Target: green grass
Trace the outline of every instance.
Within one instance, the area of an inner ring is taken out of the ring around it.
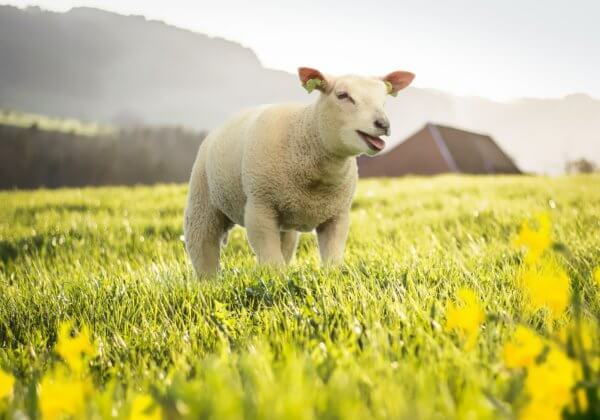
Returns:
[[[109,126],[91,122],[85,122],[71,118],[56,118],[43,115],[0,109],[0,125],[14,126],[24,128],[35,126],[40,130],[62,132],[91,137],[92,136],[104,135],[113,133],[115,129]]]
[[[212,281],[197,281],[186,258],[181,236],[186,187],[170,185],[153,187],[72,189],[0,193],[0,368],[16,374],[18,383],[11,411],[35,415],[35,382],[56,358],[52,353],[58,322],[69,319],[89,325],[102,348],[92,363],[93,377],[98,387],[117,379],[116,406],[132,389],[149,389],[168,417],[245,418],[460,418],[513,417],[522,401],[521,392],[522,376],[504,369],[500,352],[512,329],[510,319],[546,332],[542,317],[526,312],[514,281],[522,256],[510,244],[522,220],[542,211],[551,212],[554,239],[569,249],[564,261],[571,278],[582,283],[586,312],[600,316],[600,300],[590,272],[600,264],[600,177],[445,177],[361,181],[353,206],[351,229],[344,268],[319,269],[315,237],[303,234],[295,263],[282,273],[256,268],[243,229],[235,228],[223,253],[223,271]],[[475,348],[466,351],[457,337],[443,328],[446,303],[462,285],[478,293],[488,316]]]

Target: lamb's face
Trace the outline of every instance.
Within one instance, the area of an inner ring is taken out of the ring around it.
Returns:
[[[363,154],[374,155],[384,149],[386,141],[380,136],[390,136],[390,122],[384,110],[385,101],[388,95],[387,87],[384,81],[380,79],[355,76],[344,76],[335,80],[328,92],[323,93],[321,100],[325,103],[324,110],[335,123],[336,128],[339,132],[339,136],[332,136],[327,140],[341,143],[328,145],[332,148],[350,156]]]
[[[398,91],[408,86],[414,78],[414,73],[402,71],[393,72],[382,78],[355,76],[351,75],[334,78],[325,76],[317,70],[309,68],[299,68],[298,74],[303,85],[309,92],[315,89],[321,91],[321,95],[316,106],[322,138],[327,149],[339,155],[352,156],[363,154],[374,155],[384,149],[386,143],[380,136],[390,136],[390,124],[384,110],[385,101],[388,95],[396,95]]]

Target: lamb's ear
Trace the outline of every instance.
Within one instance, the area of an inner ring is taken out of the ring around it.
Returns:
[[[307,91],[309,93],[316,89],[322,92],[327,92],[327,80],[320,71],[312,68],[300,67],[298,70],[298,74],[303,86]]]
[[[382,78],[385,83],[388,89],[388,95],[396,96],[399,90],[406,88],[412,82],[415,77],[414,73],[403,71],[395,71]]]

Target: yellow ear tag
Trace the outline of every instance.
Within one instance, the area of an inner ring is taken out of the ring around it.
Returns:
[[[310,93],[318,87],[322,85],[322,80],[314,78],[310,78],[304,85],[304,87],[308,93]]]
[[[397,96],[397,92],[394,92],[393,87],[393,85],[388,81],[384,81],[385,84],[387,89],[387,93],[392,96],[395,97]]]

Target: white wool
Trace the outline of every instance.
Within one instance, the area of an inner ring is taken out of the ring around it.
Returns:
[[[299,232],[317,231],[320,254],[324,263],[342,263],[349,224],[349,212],[358,177],[355,157],[361,153],[374,153],[355,130],[360,130],[374,136],[385,134],[374,126],[374,121],[385,117],[383,108],[388,88],[382,79],[353,76],[345,76],[337,79],[327,78],[327,90],[323,89],[317,101],[310,105],[284,104],[262,106],[244,111],[210,133],[201,145],[192,170],[184,224],[185,244],[192,263],[198,275],[211,274],[218,269],[221,244],[225,242],[227,231],[235,224],[246,227],[250,244],[260,263],[279,266],[291,261],[296,248]],[[338,98],[338,94],[344,92],[350,95],[352,100]]]

